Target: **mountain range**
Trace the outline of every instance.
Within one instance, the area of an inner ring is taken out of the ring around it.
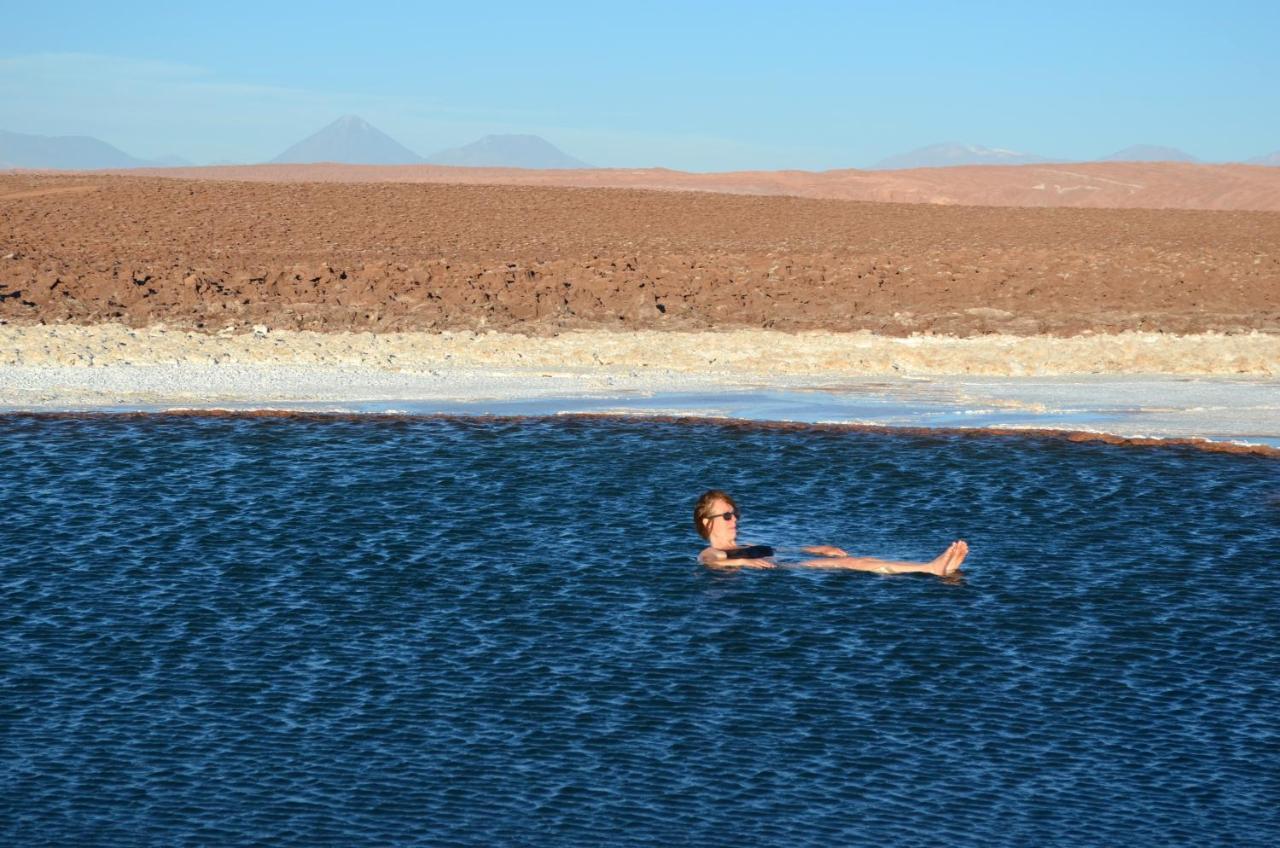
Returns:
[[[358,116],[344,116],[279,153],[270,163],[427,164],[488,168],[577,169],[592,168],[536,135],[488,135],[464,146],[444,149],[424,158]],[[0,130],[0,169],[20,168],[81,170],[180,167],[191,164],[175,156],[148,161],[130,155],[105,142],[88,136],[50,136],[30,135]],[[1016,165],[1072,161],[994,147],[951,142],[927,146],[880,160],[869,170],[895,170],[973,165]],[[1138,144],[1092,161],[1110,162],[1200,162],[1195,156],[1175,148]],[[1280,150],[1248,160],[1247,164],[1280,166]]]
[[[278,164],[293,163],[334,162],[352,164],[418,164],[424,161],[420,156],[358,117],[350,115],[340,118],[313,134],[291,146],[269,162]]]
[[[349,164],[431,164],[476,167],[504,167],[534,169],[589,168],[587,164],[566,154],[544,139],[535,135],[487,135],[467,145],[442,150],[428,157],[420,156],[357,116],[348,114],[292,146],[270,161],[279,164],[331,162]]]
[[[574,169],[591,167],[536,135],[488,135],[464,146],[445,149],[424,158],[357,116],[344,116],[291,146],[269,161],[274,164],[318,163],[323,162],[350,164],[428,164],[535,169]],[[83,170],[182,167],[192,164],[176,157],[148,161],[132,156],[105,142],[86,136],[43,136],[0,131],[0,169],[18,168]]]
[[[47,136],[23,134],[0,130],[0,169],[17,168],[63,169],[73,170],[88,169],[188,166],[192,163],[177,157],[168,157],[149,161],[136,158],[101,140],[86,136]]]
[[[892,170],[957,166],[962,165],[1014,165],[1077,161],[1064,159],[1054,159],[1036,154],[955,142],[948,142],[925,147],[883,159],[872,166],[871,170]],[[1144,144],[1131,146],[1090,161],[1111,162],[1182,162],[1195,163],[1201,161],[1190,154],[1175,148]],[[1259,160],[1249,160],[1254,164],[1268,164]]]
[[[588,164],[568,155],[536,135],[488,135],[470,144],[440,151],[425,160],[431,164],[474,167],[510,167],[532,169],[570,169],[591,168]]]

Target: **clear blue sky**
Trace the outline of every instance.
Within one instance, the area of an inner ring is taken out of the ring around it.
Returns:
[[[49,135],[92,134],[142,158],[176,154],[196,162],[265,160],[342,114],[357,113],[422,155],[489,133],[538,133],[578,158],[603,166],[663,166],[692,170],[864,167],[884,156],[951,139],[1062,158],[1094,158],[1138,142],[1174,146],[1208,161],[1240,160],[1280,150],[1280,2],[939,2],[574,4],[570,3],[273,3],[23,3],[7,0],[0,49],[0,129]]]

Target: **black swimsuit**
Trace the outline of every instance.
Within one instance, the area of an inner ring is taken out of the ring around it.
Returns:
[[[752,545],[752,546],[730,549],[724,551],[728,559],[759,559],[769,557],[774,555],[774,549],[766,545]]]

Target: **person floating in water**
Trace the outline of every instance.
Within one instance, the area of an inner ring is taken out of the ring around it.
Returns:
[[[778,565],[772,558],[774,552],[771,547],[760,545],[739,547],[736,541],[739,513],[736,503],[730,495],[720,490],[709,490],[701,495],[694,508],[694,523],[697,533],[710,544],[699,555],[700,562],[712,568],[774,568]],[[821,557],[794,563],[798,567],[866,571],[884,574],[925,573],[946,577],[957,572],[968,553],[968,544],[962,540],[956,540],[936,559],[928,563],[897,561],[851,556],[840,548],[824,545],[806,546],[802,551]]]

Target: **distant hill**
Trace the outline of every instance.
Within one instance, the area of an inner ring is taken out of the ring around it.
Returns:
[[[1101,158],[1096,161],[1137,162],[1185,162],[1194,163],[1200,161],[1195,157],[1181,150],[1175,148],[1152,145],[1135,145],[1123,149]]]
[[[136,158],[101,140],[85,136],[44,136],[0,131],[0,168],[70,169],[74,170],[148,167],[156,164]]]
[[[487,135],[476,141],[463,146],[440,151],[428,157],[426,161],[431,164],[473,167],[499,167],[533,169],[569,169],[590,168],[591,166],[565,153],[541,137],[534,135]]]
[[[416,164],[424,161],[420,156],[357,116],[349,115],[340,118],[317,132],[290,147],[269,162],[279,164],[329,162],[349,164]]]
[[[1053,161],[1045,157],[1003,149],[953,142],[927,146],[883,159],[873,165],[871,170],[891,170],[956,166],[961,165],[1010,165],[1043,163]]]
[[[1274,166],[1280,166],[1280,150],[1275,152],[1248,160],[1247,164]]]

